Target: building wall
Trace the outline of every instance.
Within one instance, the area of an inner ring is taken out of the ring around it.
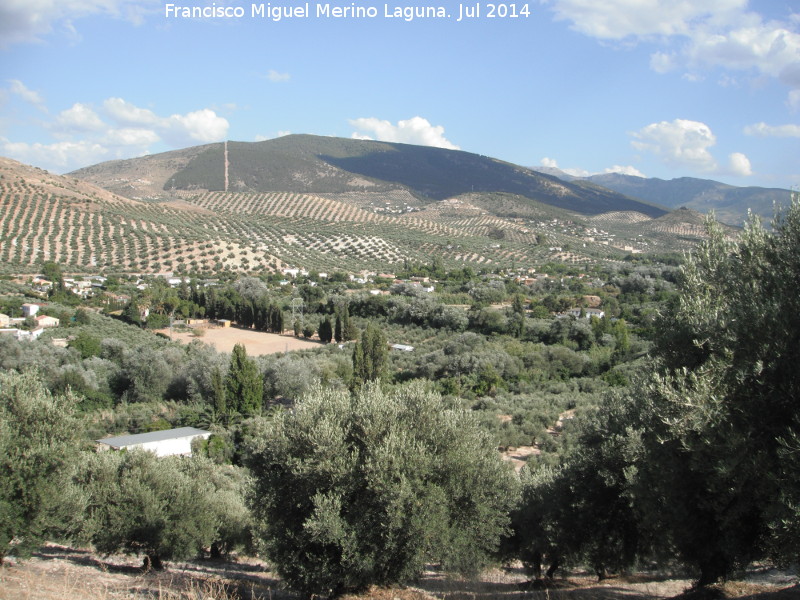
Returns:
[[[150,442],[133,446],[129,446],[126,448],[138,448],[153,452],[158,456],[182,455],[191,456],[191,441],[197,437],[207,439],[210,435],[210,433],[206,435],[201,435],[154,442]]]

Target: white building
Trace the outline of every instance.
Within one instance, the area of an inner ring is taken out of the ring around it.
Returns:
[[[105,438],[96,440],[102,450],[140,449],[153,452],[159,457],[175,455],[191,456],[192,452],[191,447],[192,441],[198,438],[209,439],[211,432],[190,427],[184,427],[175,429]]]
[[[24,317],[28,317],[36,315],[39,310],[40,306],[37,304],[33,304],[27,303],[21,305],[22,312]]]

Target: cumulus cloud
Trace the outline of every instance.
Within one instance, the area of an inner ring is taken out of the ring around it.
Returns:
[[[177,114],[171,116],[158,125],[165,140],[175,146],[190,145],[200,143],[210,143],[225,140],[229,127],[229,122],[223,117],[218,116],[213,110],[203,109],[183,115]]]
[[[651,124],[632,134],[634,138],[632,144],[637,150],[651,152],[662,158],[664,162],[673,166],[686,167],[701,171],[713,171],[718,166],[708,149],[716,144],[716,138],[709,127],[703,123],[695,121],[680,119],[676,119],[671,122],[664,121]]]
[[[103,102],[103,107],[106,114],[120,124],[129,125],[153,126],[158,124],[162,120],[154,113],[147,109],[140,108],[128,102],[121,98],[109,98]]]
[[[761,122],[745,127],[744,132],[747,135],[762,137],[800,137],[800,125],[790,124],[771,126],[763,122]]]
[[[348,121],[357,130],[351,135],[355,139],[376,139],[380,141],[405,143],[457,150],[461,148],[444,138],[444,126],[433,126],[428,120],[421,117],[417,116],[407,120],[401,120],[395,125],[386,120],[382,120],[375,118],[361,118]]]
[[[751,176],[753,173],[750,161],[747,156],[741,153],[732,153],[729,157],[729,170],[733,175],[740,176]]]
[[[58,141],[52,144],[15,142],[4,139],[0,140],[0,151],[7,156],[56,171],[70,170],[104,160],[144,155],[150,152],[153,145],[161,143],[173,148],[216,142],[226,139],[230,123],[213,110],[206,108],[182,114],[175,114],[165,117],[160,116],[151,110],[142,108],[121,98],[107,98],[98,110],[86,103],[76,103],[68,109],[62,111],[42,127]],[[15,93],[22,94],[27,88],[17,86]],[[32,95],[30,101],[37,99]]]
[[[3,139],[0,143],[1,154],[15,158],[22,162],[37,165],[43,165],[47,168],[59,171],[66,171],[79,166],[91,164],[108,159],[110,150],[99,143],[84,140],[76,141],[64,141],[51,144],[13,142]]]
[[[603,41],[634,43],[643,40],[659,43],[663,47],[650,55],[650,67],[659,74],[682,68],[699,77],[697,70],[722,69],[749,73],[764,77],[775,78],[796,91],[800,88],[800,33],[797,29],[800,22],[794,15],[786,21],[766,20],[758,13],[748,10],[748,0],[708,0],[701,2],[685,0],[569,0],[554,0],[552,5],[556,19],[570,22],[573,29]],[[800,97],[796,96],[790,102],[800,104]]]
[[[638,150],[655,154],[666,164],[674,167],[687,168],[697,172],[728,174],[739,176],[747,176],[752,175],[751,163],[746,155],[737,152],[729,155],[727,167],[720,167],[710,151],[717,141],[716,137],[706,123],[682,119],[676,119],[670,122],[666,121],[651,124],[631,134],[633,138],[632,145]]]
[[[563,168],[559,167],[556,159],[545,157],[541,161],[541,166],[545,167],[558,169],[567,174],[577,177],[587,177],[598,174],[617,173],[641,177],[647,177],[640,171],[632,166],[623,166],[617,165],[607,168],[600,172],[591,172],[585,169],[573,168]]]
[[[13,44],[35,41],[52,32],[54,28],[61,27],[74,38],[77,34],[74,27],[74,20],[96,14],[103,14],[125,19],[135,24],[140,24],[146,11],[158,9],[158,2],[154,0],[4,0],[0,5],[0,47],[7,47]]]
[[[76,103],[69,109],[65,110],[58,114],[54,122],[51,126],[51,129],[59,133],[64,133],[69,134],[74,133],[100,131],[108,127],[92,108],[86,104]]]

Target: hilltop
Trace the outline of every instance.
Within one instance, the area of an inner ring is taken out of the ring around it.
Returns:
[[[174,196],[177,192],[191,190],[242,192],[288,192],[314,194],[406,192],[422,205],[468,193],[504,193],[590,216],[609,211],[636,211],[656,218],[667,212],[663,207],[633,199],[587,182],[566,182],[517,165],[473,153],[414,145],[306,135],[290,135],[261,142],[233,142],[212,144],[124,161],[112,161],[74,171],[70,175],[132,198],[164,199]]]

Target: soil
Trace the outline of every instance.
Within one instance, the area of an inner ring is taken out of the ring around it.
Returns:
[[[9,559],[0,569],[0,600],[300,600],[301,596],[285,589],[278,577],[265,562],[251,558],[223,561],[208,560],[183,563],[169,563],[164,571],[143,571],[141,558],[121,556],[100,557],[85,549],[76,549],[48,543],[28,561]],[[759,600],[798,600],[800,595],[796,574],[766,567],[750,574],[742,581],[728,582],[703,591],[702,597],[690,591],[691,580],[648,574],[615,577],[599,582],[589,574],[567,573],[542,586],[531,586],[522,569],[517,566],[512,568],[493,569],[484,573],[477,579],[452,579],[435,570],[427,571],[420,580],[408,587],[372,588],[362,593],[343,596],[340,600],[654,600],[670,598],[685,600],[710,600],[740,598]]]
[[[234,345],[238,343],[245,345],[248,356],[256,356],[309,348],[318,348],[322,343],[317,339],[298,338],[292,335],[273,334],[235,327],[208,327],[200,337],[190,332],[182,332],[172,331],[171,339],[184,343],[188,343],[194,340],[198,340],[205,344],[215,347],[217,351],[229,353],[233,350]],[[158,331],[170,338],[169,329]]]

